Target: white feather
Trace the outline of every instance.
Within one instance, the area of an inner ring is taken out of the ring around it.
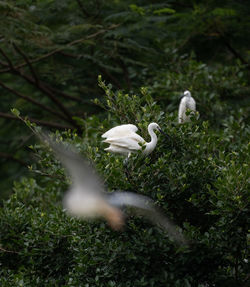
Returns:
[[[186,115],[186,113],[188,109],[192,111],[196,111],[196,103],[193,97],[191,97],[191,93],[189,91],[185,91],[184,93],[184,97],[181,99],[179,107],[178,116],[178,122],[180,123],[184,123],[190,121],[190,115]]]
[[[126,135],[131,133],[135,133],[138,129],[135,125],[131,124],[123,124],[125,125],[120,125],[113,128],[112,128],[106,132],[101,136],[104,138],[121,137],[126,137]]]

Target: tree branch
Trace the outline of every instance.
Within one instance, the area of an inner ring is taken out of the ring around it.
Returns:
[[[46,126],[51,128],[64,129],[73,129],[72,126],[69,126],[56,123],[49,122],[41,120],[39,120],[27,117],[23,118],[21,117],[19,118],[13,115],[6,113],[0,112],[0,118],[3,118],[15,120],[23,120],[23,121],[27,120],[33,123],[35,123],[42,126]]]
[[[13,156],[13,155],[1,152],[0,153],[0,157],[2,158],[9,159],[13,161],[15,161],[22,165],[26,167],[27,165],[28,164],[23,161]]]
[[[99,0],[95,0],[96,7],[97,11],[95,15],[94,14],[94,18],[96,18],[100,15],[101,9],[100,1]]]
[[[0,60],[0,64],[5,67],[9,67],[9,65],[8,64],[1,61]],[[0,52],[1,52],[1,51],[0,50]]]
[[[11,253],[19,254],[21,252],[7,250],[2,248],[3,247],[0,247],[0,251],[4,252]]]
[[[246,65],[247,70],[248,69],[250,69],[250,65],[241,55],[241,54],[236,51],[230,43],[230,41],[225,37],[224,33],[220,31],[219,27],[216,24],[216,31],[219,35],[221,40],[222,40],[222,42],[231,53],[245,65]]]
[[[19,72],[19,75],[26,80],[26,81],[35,86],[41,91],[47,95],[60,109],[65,115],[67,118],[69,123],[76,127],[76,128],[80,128],[78,126],[72,118],[72,116],[70,113],[62,103],[54,96],[53,92],[52,92],[40,81],[38,85],[37,84],[33,79],[28,76],[23,74],[24,73]]]
[[[68,119],[69,122],[74,126],[78,128],[78,126],[72,118],[71,114],[69,112],[59,100],[55,97],[53,93],[42,84],[38,79],[33,68],[30,63],[28,59],[24,53],[20,51],[20,49],[14,44],[13,44],[15,48],[25,59],[33,75],[34,79],[34,80],[30,77],[24,74],[18,69],[17,69],[13,66],[12,62],[9,57],[5,54],[3,50],[1,48],[2,53],[6,59],[10,66],[10,73],[11,71],[16,74],[17,74],[30,83],[35,86],[48,96],[49,96],[50,99],[61,109]]]
[[[10,69],[14,69],[12,62],[2,48],[0,48],[0,52],[6,60],[7,61],[10,68]],[[5,65],[6,67],[6,65],[1,62],[1,64]]]
[[[121,24],[114,24],[112,25],[106,29],[103,29],[99,31],[84,38],[81,38],[73,41],[69,43],[62,47],[56,49],[46,54],[32,60],[29,60],[30,64],[35,63],[45,59],[67,48],[72,46],[83,42],[90,39],[94,38],[99,35],[105,33],[110,30],[117,28]],[[12,68],[17,69],[27,66],[27,65],[26,61],[25,63],[22,63]],[[0,70],[0,73],[4,73],[12,71],[11,70],[10,66],[9,68]],[[0,51],[1,53],[1,48]],[[4,66],[6,66],[5,64]]]
[[[129,91],[131,88],[131,82],[130,82],[128,70],[125,64],[122,60],[119,60],[117,61],[119,65],[122,69],[124,74],[124,78],[125,78]]]
[[[81,1],[80,0],[76,0],[76,1],[78,4],[78,5],[83,13],[86,17],[91,17],[90,13],[85,9]]]
[[[106,75],[106,76],[110,78],[110,79],[113,83],[114,84],[116,85],[118,89],[121,89],[121,86],[118,80],[104,68],[103,67],[99,67],[102,73]]]
[[[239,53],[234,49],[230,43],[225,37],[221,35],[221,39],[224,44],[231,53],[237,58],[245,65],[246,65],[246,68],[249,69],[250,69],[249,63],[242,57],[240,53]]]
[[[64,120],[66,120],[66,118],[64,116],[53,109],[50,108],[31,98],[27,96],[21,94],[11,88],[7,86],[3,83],[0,80],[0,86],[1,86],[5,89],[14,94],[18,97],[23,98],[25,100],[30,102],[49,112],[54,115],[55,115],[60,118]]]
[[[0,51],[2,51],[2,53],[6,58],[6,59],[10,64],[10,68],[9,72],[11,72],[18,75],[24,79],[31,84],[37,87],[37,88],[48,96],[63,112],[66,116],[68,120],[69,124],[70,123],[77,128],[79,128],[78,126],[72,118],[72,117],[69,112],[60,101],[56,98],[52,92],[41,83],[41,81],[37,82],[30,77],[24,74],[19,70],[14,67],[11,61],[1,48],[0,47]]]
[[[52,87],[47,84],[44,84],[47,88],[59,95],[60,95],[65,98],[68,99],[72,100],[73,101],[82,102],[82,99],[78,97],[66,94],[61,91],[56,89]],[[62,52],[63,51],[58,52],[60,53],[64,56],[69,56],[74,58],[78,58],[78,56],[77,56]],[[0,61],[0,64],[6,67],[9,67],[10,66],[9,65]],[[21,67],[20,66],[16,66],[13,68],[17,69]],[[10,72],[9,68],[7,69],[9,70],[5,72]]]
[[[59,96],[61,96],[67,99],[78,102],[82,102],[82,99],[76,96],[69,95],[57,89],[52,87],[46,83],[43,84],[50,90],[55,93]]]
[[[39,80],[34,69],[33,68],[33,67],[30,62],[28,58],[14,42],[13,45],[13,46],[18,53],[23,57],[27,65],[28,65],[32,75],[33,75],[34,79],[35,80],[37,85],[39,85]]]

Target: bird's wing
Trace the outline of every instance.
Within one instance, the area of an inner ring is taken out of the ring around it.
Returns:
[[[47,142],[63,165],[69,174],[72,179],[73,186],[79,186],[83,192],[94,191],[92,192],[100,193],[104,191],[103,183],[89,162],[84,159],[71,145],[67,145],[53,141],[50,137],[46,135],[42,135],[42,139]]]
[[[108,202],[113,205],[118,207],[127,206],[132,207],[135,213],[142,215],[148,218],[155,224],[159,225],[163,229],[167,231],[170,237],[176,241],[181,244],[187,244],[187,241],[181,233],[177,229],[176,225],[169,220],[154,204],[153,200],[148,197],[129,192],[115,192],[108,196]]]
[[[187,103],[187,108],[188,108],[193,111],[197,110],[196,109],[196,104],[195,100],[191,97]]]
[[[106,132],[101,136],[104,138],[121,137],[123,137],[130,135],[128,134],[135,133],[138,129],[135,125],[131,124],[126,124],[124,125],[117,126],[113,128],[112,128]]]
[[[103,142],[107,143],[120,147],[125,148],[131,150],[137,150],[141,148],[139,144],[138,145],[138,141],[133,138],[123,137],[121,138],[109,138],[103,141]]]
[[[179,105],[178,116],[179,123],[181,123],[185,121],[186,116],[185,111],[186,113],[186,97],[183,97],[181,100]]]
[[[122,154],[126,156],[131,152],[131,151],[125,148],[119,146],[113,145],[115,144],[110,144],[110,146],[104,149],[105,151],[115,153]]]

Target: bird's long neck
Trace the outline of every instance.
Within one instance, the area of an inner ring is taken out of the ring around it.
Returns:
[[[145,144],[146,146],[145,151],[144,149],[144,154],[146,154],[146,155],[152,152],[154,149],[157,143],[157,137],[154,131],[153,130],[153,129],[148,128],[149,135],[151,136],[151,141]]]

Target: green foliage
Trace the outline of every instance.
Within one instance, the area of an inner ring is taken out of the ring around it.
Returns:
[[[141,1],[116,0],[112,1],[8,0],[0,2],[1,43],[0,52],[0,95],[1,99],[0,124],[1,189],[0,198],[6,196],[0,207],[0,286],[6,286],[165,286],[243,286],[249,285],[249,172],[249,58],[249,1]],[[128,218],[124,232],[114,232],[102,221],[82,221],[68,217],[62,209],[62,196],[70,183],[61,166],[46,145],[36,143],[31,129],[39,128],[33,123],[56,129],[56,138],[72,144],[86,157],[93,161],[109,192],[116,190],[128,190],[149,196],[176,222],[190,242],[190,248],[179,248],[161,231],[142,218]],[[148,140],[147,126],[151,122],[157,122],[169,137],[159,136],[157,147],[149,157],[143,158],[141,153],[132,155],[126,169],[120,156],[106,153],[100,135],[117,124],[133,123],[139,127],[139,134]],[[177,112],[180,96],[188,88],[197,102],[197,114],[189,124],[178,125]],[[12,192],[9,188],[16,179]]]
[[[13,285],[24,286],[201,286],[209,285],[224,286],[243,286],[247,279],[248,265],[246,261],[249,255],[247,237],[249,233],[249,188],[247,164],[249,160],[249,129],[245,127],[239,111],[238,119],[231,114],[224,121],[224,129],[219,133],[214,131],[208,122],[193,118],[190,124],[177,125],[176,114],[166,113],[153,99],[146,88],[142,88],[140,95],[128,95],[120,91],[116,92],[99,77],[99,86],[106,92],[105,100],[100,103],[108,112],[108,118],[89,117],[85,123],[85,131],[82,135],[70,131],[55,134],[59,140],[70,142],[83,154],[95,163],[96,168],[103,178],[109,191],[118,190],[128,190],[149,196],[182,228],[185,235],[191,243],[189,248],[181,248],[169,239],[166,234],[142,218],[133,217],[127,219],[126,229],[121,233],[112,231],[103,221],[83,221],[68,217],[62,209],[61,199],[69,183],[58,161],[46,146],[36,145],[32,147],[38,160],[30,169],[32,175],[15,184],[13,194],[0,211],[0,236],[1,247],[6,251],[0,252],[1,274],[1,286]],[[101,141],[101,134],[109,128],[120,123],[129,122],[138,124],[140,134],[147,138],[146,126],[154,119],[170,137],[165,139],[161,134],[155,151],[145,159],[139,154],[131,155],[126,172],[122,157],[107,153],[103,150],[105,145]]]

